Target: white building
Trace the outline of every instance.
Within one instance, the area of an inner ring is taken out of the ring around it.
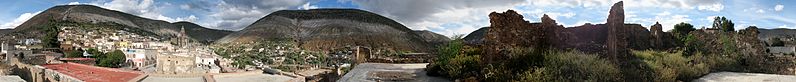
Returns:
[[[131,67],[136,68],[142,67],[147,65],[145,64],[146,58],[146,50],[142,49],[128,49],[124,51],[125,56],[127,61],[130,63]]]

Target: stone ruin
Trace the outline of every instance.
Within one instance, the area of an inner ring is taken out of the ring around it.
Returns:
[[[512,10],[501,13],[493,12],[489,15],[491,25],[484,37],[484,42],[482,47],[485,51],[484,52],[483,60],[488,63],[494,60],[507,57],[506,52],[512,48],[522,47],[538,49],[561,49],[559,50],[573,49],[589,53],[603,54],[610,59],[615,61],[618,58],[630,57],[629,49],[641,50],[650,49],[668,49],[675,46],[674,39],[670,33],[663,32],[660,24],[656,24],[649,30],[639,24],[624,24],[624,16],[623,3],[620,1],[612,6],[609,12],[606,24],[592,24],[588,23],[582,26],[570,27],[565,27],[557,24],[556,21],[545,15],[541,18],[542,23],[533,23],[523,20],[523,16]]]

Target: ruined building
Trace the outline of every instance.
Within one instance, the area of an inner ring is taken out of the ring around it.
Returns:
[[[548,49],[558,49],[562,50],[573,49],[589,53],[603,54],[607,58],[615,61],[618,58],[622,58],[629,57],[629,49],[637,50],[654,49],[668,49],[675,46],[674,39],[670,33],[663,32],[660,24],[652,25],[653,29],[649,30],[639,24],[624,24],[624,14],[623,3],[620,1],[612,6],[609,12],[606,24],[594,24],[588,23],[582,26],[570,27],[565,27],[557,24],[556,21],[545,15],[541,19],[541,23],[533,23],[523,20],[523,16],[512,10],[501,13],[494,12],[489,15],[491,24],[486,32],[483,36],[483,45],[484,53],[483,60],[488,63],[496,59],[507,57],[508,50],[514,48],[529,48],[545,50]],[[475,36],[467,36],[470,37],[477,37]]]

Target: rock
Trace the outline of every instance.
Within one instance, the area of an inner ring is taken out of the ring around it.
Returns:
[[[657,48],[661,46],[660,44],[664,44],[662,42],[663,40],[661,39],[663,34],[662,27],[662,25],[657,22],[655,24],[651,26],[650,31],[652,32],[650,32],[652,36],[653,36],[651,41],[652,45],[652,46]]]
[[[657,22],[655,23],[657,24],[652,25],[650,29],[651,37],[652,38],[650,44],[651,42],[651,48],[654,49],[660,50],[672,48],[678,46],[677,40],[671,33],[667,33],[663,31],[662,30],[662,25]]]
[[[606,43],[608,53],[606,54],[610,56],[609,58],[617,58],[617,55],[621,54],[623,52],[627,52],[623,50],[625,50],[627,42],[626,41],[626,35],[625,33],[626,31],[624,27],[624,17],[623,2],[622,1],[615,3],[611,8],[608,15],[607,24],[609,31],[608,30],[607,45]]]
[[[544,14],[543,13],[543,17],[541,19],[543,25],[556,25],[556,21],[550,18],[548,15]]]
[[[627,49],[640,50],[645,50],[651,48],[651,47],[654,43],[650,43],[653,37],[650,32],[646,28],[639,24],[624,24],[622,28],[623,28],[624,32],[618,33],[621,34],[626,38],[624,40],[620,40],[618,41],[626,44],[618,48],[621,50],[620,53],[618,54],[626,54],[621,52],[625,52]],[[623,50],[620,49],[625,49]]]

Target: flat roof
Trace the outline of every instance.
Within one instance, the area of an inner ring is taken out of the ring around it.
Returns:
[[[429,63],[407,63],[403,64],[383,63],[361,63],[356,66],[343,76],[336,82],[378,82],[368,78],[375,78],[370,75],[378,72],[399,72],[408,73],[415,76],[410,80],[406,80],[409,82],[452,82],[444,78],[438,77],[434,77],[426,75],[426,71],[424,70]]]
[[[147,77],[141,81],[139,82],[206,82],[204,78],[200,76],[192,77],[183,77],[175,76],[177,77],[160,76],[149,76]]]
[[[80,64],[76,63],[64,63],[60,64],[53,64],[41,65],[44,67],[48,69],[54,70],[58,72],[87,82],[125,82],[134,79],[142,74],[141,72],[133,71],[129,71],[111,68],[100,67]]]
[[[19,77],[20,76],[12,75],[9,75],[5,76],[0,76],[0,82],[26,82],[26,81]]]

